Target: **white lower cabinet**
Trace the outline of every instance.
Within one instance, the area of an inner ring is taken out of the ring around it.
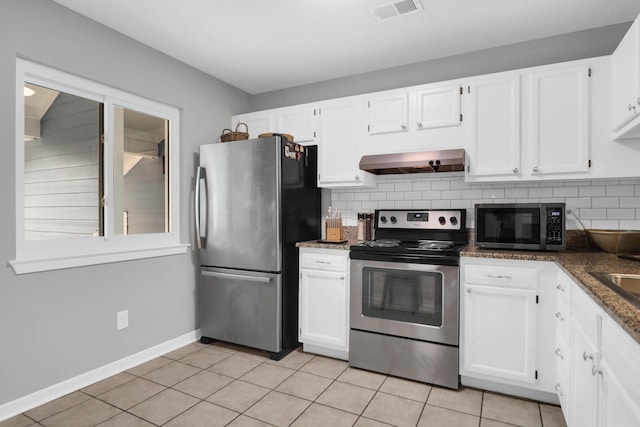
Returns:
[[[555,307],[554,291],[548,278],[553,276],[556,266],[549,262],[518,261],[463,257],[461,261],[461,329],[460,333],[461,379],[463,384],[540,400],[554,401],[553,388],[555,384],[555,361],[553,357],[554,336],[547,332],[553,329],[553,311]]]
[[[349,267],[348,250],[343,250],[312,248],[300,248],[299,316],[299,340],[303,345],[304,351],[310,352],[332,357],[348,360],[349,314]]]
[[[571,279],[562,272],[558,272],[558,288],[570,285],[570,324],[568,329],[570,358],[568,364],[558,364],[556,387],[562,409],[569,427],[628,427],[640,425],[640,345],[634,340]],[[560,327],[556,332],[557,337],[565,336]]]

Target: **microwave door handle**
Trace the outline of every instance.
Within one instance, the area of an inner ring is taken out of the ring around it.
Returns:
[[[195,227],[198,249],[206,248],[207,237],[201,235],[200,220],[201,219],[200,215],[201,205],[200,201],[201,183],[204,179],[205,185],[205,208],[208,209],[208,194],[206,182],[206,169],[200,166],[199,165],[196,172],[194,202]],[[209,212],[205,211],[205,220],[207,217]],[[207,232],[207,227],[205,224],[205,232]]]

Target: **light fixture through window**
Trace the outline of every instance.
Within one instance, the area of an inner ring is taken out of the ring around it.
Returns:
[[[35,90],[26,86],[24,86],[24,95],[25,97],[29,97],[35,94]]]

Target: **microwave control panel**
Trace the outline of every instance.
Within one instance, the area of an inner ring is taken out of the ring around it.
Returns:
[[[546,229],[547,233],[546,240],[547,245],[563,245],[564,213],[564,209],[559,207],[546,207],[546,222],[547,226]]]

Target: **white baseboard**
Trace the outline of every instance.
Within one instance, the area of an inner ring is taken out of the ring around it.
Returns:
[[[2,421],[85,387],[160,356],[198,340],[200,336],[200,330],[196,330],[116,361],[64,381],[45,388],[0,406],[0,421]]]

